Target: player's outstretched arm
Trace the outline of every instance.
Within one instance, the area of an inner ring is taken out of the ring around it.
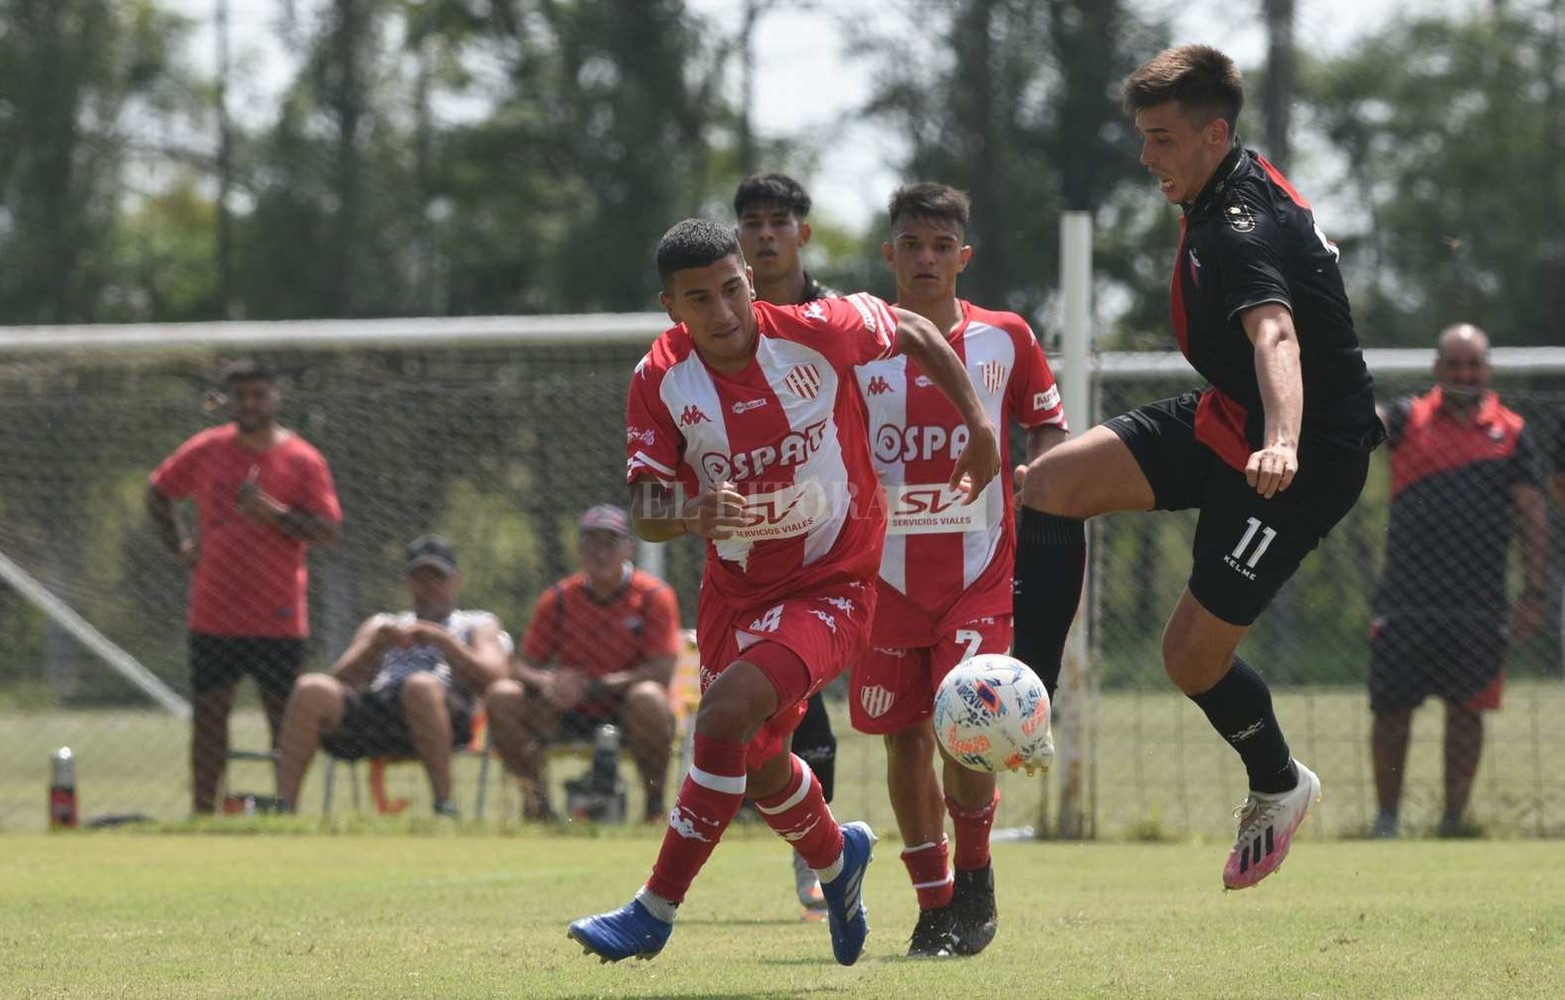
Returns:
[[[1254,346],[1254,360],[1265,420],[1263,447],[1250,455],[1245,472],[1247,483],[1267,499],[1289,487],[1298,471],[1297,449],[1302,419],[1303,393],[1299,346],[1291,311],[1281,303],[1269,302],[1246,310],[1240,317],[1246,334]]]
[[[964,366],[940,331],[928,319],[907,310],[893,309],[897,322],[896,351],[913,359],[941,392],[956,406],[969,431],[969,440],[954,468],[950,486],[955,490],[965,479],[968,483],[967,503],[973,502],[986,485],[999,473],[999,449],[996,429],[984,408]]]

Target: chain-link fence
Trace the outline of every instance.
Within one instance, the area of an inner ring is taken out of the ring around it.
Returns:
[[[184,818],[190,809],[190,725],[131,679],[138,665],[180,701],[191,696],[186,627],[187,574],[160,542],[144,508],[148,472],[190,435],[226,418],[207,401],[223,363],[241,355],[265,359],[281,376],[280,420],[318,447],[331,467],[344,512],[341,544],[311,552],[306,669],[324,670],[343,652],[366,616],[409,607],[403,575],[405,543],[433,531],[453,540],[465,579],[459,606],[491,611],[519,639],[540,594],[576,568],[576,520],[589,505],[623,500],[623,398],[629,373],[658,326],[648,317],[645,332],[531,342],[326,348],[141,350],[105,348],[72,353],[13,351],[0,360],[0,554],[58,603],[47,612],[12,585],[0,592],[0,830],[43,827],[50,750],[73,747],[84,817],[139,813],[162,819]],[[1243,798],[1243,770],[1195,708],[1162,677],[1157,637],[1188,570],[1190,515],[1107,517],[1095,526],[1091,814],[1100,836],[1230,832],[1229,810]],[[1361,503],[1312,557],[1258,624],[1243,652],[1270,681],[1295,751],[1324,776],[1323,830],[1346,835],[1369,829],[1376,817],[1366,681],[1374,593],[1386,546],[1390,480],[1382,454]],[[1565,833],[1565,739],[1552,724],[1565,702],[1560,676],[1557,587],[1550,590],[1547,633],[1511,648],[1503,709],[1486,715],[1487,735],[1471,815],[1494,830],[1527,834]],[[429,794],[419,767],[327,769],[318,757],[299,799],[306,814],[324,808],[328,769],[336,812],[405,798],[427,813]],[[848,732],[845,705],[829,698],[839,740],[837,808],[844,815],[890,823],[880,743]],[[1401,820],[1408,831],[1434,825],[1442,803],[1440,718],[1429,708],[1416,715]],[[1527,418],[1547,456],[1565,400],[1565,382],[1495,372],[1501,399]],[[693,541],[664,546],[663,571],[680,599],[683,625],[692,626],[702,555]],[[1046,782],[1006,778],[1002,827],[1045,823]],[[1181,375],[1164,383],[1107,381],[1098,410],[1107,414],[1194,384]],[[231,720],[233,747],[264,752],[271,738],[248,681]],[[514,782],[488,763],[486,820],[514,822],[521,807]],[[228,789],[272,794],[271,761],[231,762]],[[457,798],[471,818],[487,755],[457,757]],[[1428,378],[1382,379],[1381,399],[1424,391]],[[125,658],[95,647],[62,608],[79,615]],[[556,785],[590,766],[567,758],[553,768]]]

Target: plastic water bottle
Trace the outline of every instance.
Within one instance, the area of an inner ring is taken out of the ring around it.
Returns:
[[[68,747],[61,747],[51,753],[51,781],[49,791],[49,821],[51,829],[74,828],[78,826],[77,797],[73,751]]]
[[[596,728],[594,747],[590,773],[590,785],[593,791],[602,794],[613,795],[618,789],[618,761],[620,749],[620,733],[618,728],[610,723]]]

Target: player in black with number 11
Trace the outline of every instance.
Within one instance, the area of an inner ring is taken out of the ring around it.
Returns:
[[[1295,831],[1320,793],[1320,779],[1291,756],[1261,675],[1233,654],[1249,627],[1306,556],[1356,502],[1367,472],[1369,454],[1384,438],[1332,245],[1316,226],[1309,206],[1275,167],[1237,142],[1233,126],[1243,102],[1243,86],[1233,60],[1209,46],[1187,45],[1165,51],[1135,71],[1124,83],[1124,103],[1143,139],[1141,161],[1157,179],[1163,196],[1184,208],[1171,288],[1172,322],[1181,350],[1210,386],[1131,410],[1050,451],[1030,465],[1023,486],[1017,593],[1036,599],[1016,606],[1017,647],[1058,639],[1025,634],[1031,623],[1061,620],[1047,604],[1053,591],[1037,584],[1059,560],[1060,547],[1080,532],[1079,519],[1114,511],[1198,508],[1192,572],[1162,637],[1165,670],[1246,764],[1250,792],[1239,815],[1239,835],[1222,874],[1226,888],[1248,888],[1275,871],[1286,857]]]

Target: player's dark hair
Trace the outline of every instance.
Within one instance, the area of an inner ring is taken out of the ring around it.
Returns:
[[[732,226],[701,218],[691,218],[682,221],[670,228],[659,240],[656,251],[656,265],[661,283],[665,291],[670,289],[672,275],[681,270],[706,266],[731,255],[742,256],[735,230]]]
[[[786,209],[799,221],[806,219],[812,205],[810,196],[803,186],[791,177],[778,173],[748,176],[739,183],[734,196],[733,205],[736,218],[742,216],[746,210],[756,205],[770,205]]]
[[[1240,72],[1232,59],[1217,49],[1200,44],[1188,44],[1165,50],[1138,68],[1125,79],[1122,86],[1123,108],[1131,116],[1141,111],[1171,101],[1177,101],[1188,116],[1200,124],[1215,118],[1225,119],[1232,133],[1244,101],[1243,83]]]
[[[921,182],[900,187],[893,192],[888,204],[888,212],[893,230],[904,218],[955,223],[964,235],[966,231],[970,215],[970,200],[967,194],[951,186],[932,182]]]
[[[226,392],[237,382],[260,381],[275,382],[273,370],[264,362],[253,359],[242,359],[229,363],[222,371],[220,383]]]

